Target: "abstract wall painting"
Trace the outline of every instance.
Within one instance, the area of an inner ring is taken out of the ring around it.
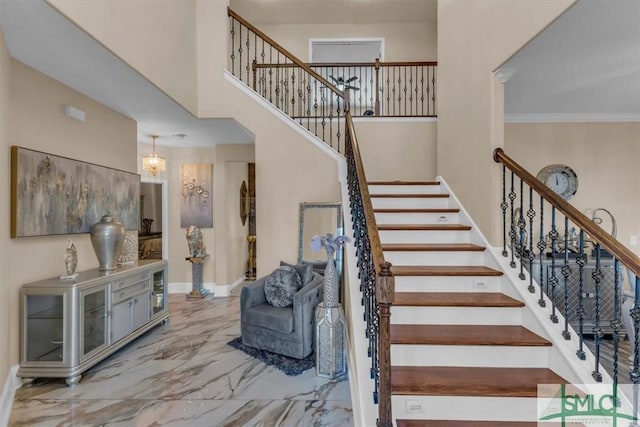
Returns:
[[[88,233],[92,225],[100,221],[101,217],[109,212],[119,220],[129,230],[139,228],[139,211],[140,175],[94,164],[16,146],[11,146],[11,238],[82,233]]]
[[[180,172],[181,182],[180,218],[181,228],[187,228],[192,225],[202,228],[213,228],[213,208],[212,185],[212,163],[195,163],[193,164],[182,164]]]

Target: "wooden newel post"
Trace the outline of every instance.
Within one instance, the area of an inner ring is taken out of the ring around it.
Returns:
[[[253,83],[253,90],[256,91],[257,91],[257,62],[255,58],[252,62]]]
[[[379,360],[379,416],[377,424],[378,427],[393,427],[393,423],[391,403],[391,383],[390,360],[390,308],[394,301],[395,285],[395,280],[391,270],[391,263],[385,261],[381,266],[380,272],[377,278],[376,289],[376,297],[379,308],[379,344],[378,348]]]

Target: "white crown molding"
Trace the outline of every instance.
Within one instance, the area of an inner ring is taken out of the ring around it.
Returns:
[[[501,83],[505,83],[512,77],[515,72],[515,68],[506,68],[502,69],[502,68],[495,71],[495,76],[497,80]]]
[[[577,123],[600,122],[640,122],[640,114],[630,113],[610,114],[604,113],[600,114],[572,113],[535,113],[531,114],[505,114],[505,123]]]

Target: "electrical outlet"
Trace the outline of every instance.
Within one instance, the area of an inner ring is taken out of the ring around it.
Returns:
[[[487,289],[487,285],[486,281],[478,280],[474,280],[473,284],[473,288],[478,289]]]
[[[449,218],[445,215],[440,215],[438,218],[438,222],[440,223],[444,223],[449,222],[448,219]]]
[[[630,245],[633,246],[637,246],[638,244],[638,236],[636,235],[631,235],[630,238]]]
[[[425,412],[424,407],[420,401],[418,400],[406,400],[405,403],[405,408],[408,413],[423,413]]]

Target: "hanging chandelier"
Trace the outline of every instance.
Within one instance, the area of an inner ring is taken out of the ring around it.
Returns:
[[[156,135],[151,135],[153,142],[153,148],[152,153],[148,155],[143,157],[143,170],[148,172],[155,176],[156,176],[158,172],[162,172],[166,170],[166,164],[165,159],[157,154],[156,149],[156,139],[159,137]]]

